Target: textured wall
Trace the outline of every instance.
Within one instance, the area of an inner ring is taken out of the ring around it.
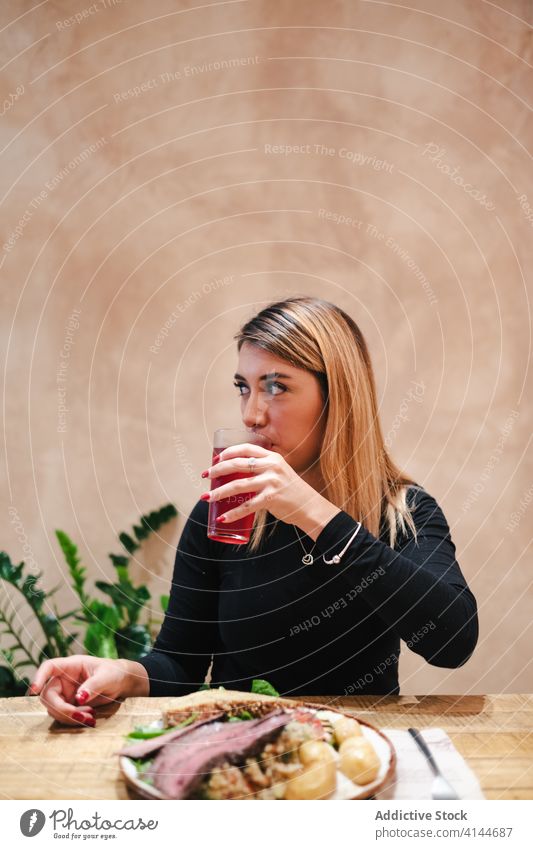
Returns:
[[[379,385],[382,421],[395,457],[441,504],[451,525],[460,563],[481,605],[481,639],[474,659],[457,671],[432,668],[405,649],[400,666],[403,693],[531,691],[531,564],[532,468],[527,456],[531,428],[530,319],[526,273],[533,223],[531,164],[531,3],[509,0],[506,11],[491,3],[418,0],[408,9],[392,2],[234,0],[206,5],[159,0],[35,3],[2,3],[1,234],[3,392],[6,458],[1,547],[43,569],[49,586],[63,569],[52,529],[62,527],[77,539],[92,577],[110,574],[106,556],[119,532],[146,510],[173,499],[181,518],[144,557],[153,594],[166,592],[177,534],[203,488],[198,475],[208,459],[212,429],[241,422],[232,377],[237,357],[232,337],[241,322],[268,301],[291,294],[316,294],[338,303],[359,322],[370,344]],[[135,575],[147,575],[141,561]]]

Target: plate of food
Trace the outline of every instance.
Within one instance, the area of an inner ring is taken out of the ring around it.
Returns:
[[[173,706],[151,725],[133,729],[118,754],[121,772],[129,788],[138,796],[149,799],[208,799],[212,800],[253,799],[257,800],[362,799],[371,797],[395,776],[396,754],[392,743],[382,731],[362,719],[358,719],[338,709],[300,700],[221,689],[201,690],[175,699]]]

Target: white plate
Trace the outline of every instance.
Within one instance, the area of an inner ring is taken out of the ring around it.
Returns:
[[[365,799],[375,794],[394,774],[396,762],[396,755],[393,745],[385,735],[364,720],[358,719],[363,734],[375,749],[380,761],[380,766],[378,774],[375,780],[365,785],[360,785],[353,782],[338,769],[337,774],[337,788],[335,792],[328,800],[342,800]],[[119,764],[123,775],[128,785],[143,797],[150,799],[164,799],[157,789],[139,779],[137,767],[133,761],[126,756],[120,756]],[[328,719],[333,722],[341,716],[350,716],[340,711],[317,708],[316,704],[310,704],[306,706],[321,718]],[[147,727],[163,728],[162,720],[156,720]],[[335,757],[339,759],[338,753],[334,751]]]

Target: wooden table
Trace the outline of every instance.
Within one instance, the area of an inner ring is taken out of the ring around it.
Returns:
[[[2,758],[0,773],[0,799],[132,799],[119,773],[118,759],[114,754],[121,745],[123,736],[139,724],[145,724],[160,716],[160,711],[173,703],[173,698],[131,698],[117,704],[96,709],[97,722],[94,729],[63,726],[52,720],[36,697],[0,699],[0,743]],[[306,700],[336,706],[368,720],[379,727],[439,726],[445,730],[476,774],[487,799],[533,799],[533,695],[502,695],[464,696],[330,697],[308,696]]]

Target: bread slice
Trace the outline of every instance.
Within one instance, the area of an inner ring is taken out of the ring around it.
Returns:
[[[172,707],[163,712],[165,727],[173,727],[196,713],[206,717],[224,712],[229,716],[233,716],[246,709],[254,718],[263,716],[275,709],[285,707],[302,707],[305,703],[299,700],[234,690],[226,690],[222,688],[214,688],[195,692],[176,698]]]

